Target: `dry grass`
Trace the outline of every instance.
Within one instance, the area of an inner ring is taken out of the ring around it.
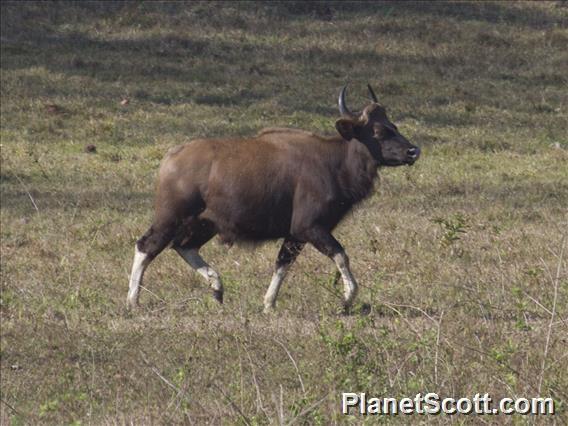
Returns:
[[[432,391],[444,396],[467,396],[488,392],[495,398],[551,396],[559,413],[553,418],[510,417],[360,418],[355,422],[499,424],[561,424],[567,420],[568,388],[568,293],[566,259],[568,184],[566,6],[558,2],[508,3],[249,3],[245,4],[171,3],[2,3],[1,122],[1,424],[187,424],[348,423],[339,408],[342,390],[397,397]],[[340,292],[332,264],[309,247],[299,258],[282,290],[275,316],[261,315],[261,300],[271,275],[278,244],[228,250],[214,242],[204,248],[204,256],[222,273],[226,287],[226,305],[216,306],[204,284],[172,251],[162,254],[149,268],[140,312],[128,313],[124,307],[133,246],[150,222],[154,176],[166,148],[200,135],[250,134],[265,126],[295,126],[315,131],[333,132],[336,93],[350,80],[349,105],[363,105],[365,83],[372,82],[404,135],[424,149],[416,167],[383,170],[376,195],[346,219],[335,233],[351,256],[353,268],[362,286],[359,302],[371,305],[370,315],[337,316]],[[96,144],[96,153],[85,153],[86,144]]]

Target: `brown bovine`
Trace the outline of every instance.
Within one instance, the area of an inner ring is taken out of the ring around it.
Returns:
[[[139,289],[145,269],[162,250],[170,245],[183,257],[188,264],[207,279],[214,291],[214,297],[221,303],[223,299],[223,289],[220,277],[199,255],[198,250],[213,237],[218,234],[223,242],[231,244],[238,241],[260,241],[284,238],[276,262],[276,268],[264,300],[265,311],[272,309],[285,274],[305,244],[309,243],[335,262],[344,282],[344,307],[348,309],[357,293],[357,284],[350,270],[348,259],[341,245],[330,233],[352,207],[370,194],[379,166],[413,165],[421,151],[405,139],[391,122],[369,86],[372,102],[359,113],[353,113],[345,106],[345,86],[339,95],[339,109],[343,117],[336,121],[337,136],[321,136],[302,130],[280,128],[264,129],[256,137],[240,139],[199,139],[171,149],[164,158],[159,171],[154,222],[136,244],[127,302],[132,308],[138,304]]]

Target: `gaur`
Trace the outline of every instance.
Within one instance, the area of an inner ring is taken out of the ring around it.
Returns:
[[[127,302],[130,307],[136,306],[145,269],[161,251],[170,246],[194,269],[208,281],[217,300],[223,302],[223,286],[220,276],[199,254],[199,249],[217,234],[223,242],[230,244],[241,241],[257,242],[283,238],[276,261],[274,273],[264,299],[265,312],[274,308],[277,295],[287,271],[306,243],[310,243],[320,252],[334,261],[342,277],[344,288],[343,306],[347,310],[353,303],[358,286],[350,269],[347,254],[332,233],[337,224],[355,205],[370,195],[379,167],[411,165],[420,157],[420,149],[408,141],[390,120],[369,84],[368,88],[372,102],[359,113],[353,113],[347,108],[345,100],[346,86],[341,91],[339,97],[340,118],[335,124],[338,135],[322,136],[303,130],[283,128],[266,128],[253,137],[243,138],[198,139],[171,149],[166,155],[159,170],[153,223],[136,244]]]

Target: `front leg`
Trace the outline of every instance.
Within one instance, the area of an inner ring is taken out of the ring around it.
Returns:
[[[333,237],[329,231],[321,227],[316,226],[302,233],[302,239],[310,243],[319,251],[333,260],[341,274],[344,285],[344,298],[343,305],[346,313],[352,305],[357,293],[358,287],[357,283],[349,267],[349,259],[340,243]]]
[[[304,244],[287,238],[284,241],[281,247],[276,261],[274,273],[269,287],[264,298],[264,312],[268,313],[273,310],[279,290],[289,268],[303,248]]]
[[[332,258],[341,274],[344,285],[344,307],[347,312],[351,307],[356,296],[358,289],[358,285],[350,269],[349,264],[349,259],[344,250],[335,254]]]

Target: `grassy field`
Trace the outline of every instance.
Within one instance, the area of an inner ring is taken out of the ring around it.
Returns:
[[[1,3],[1,424],[336,424],[353,423],[562,424],[568,421],[568,275],[567,271],[568,141],[568,7],[562,2],[504,3],[191,3]],[[337,92],[349,81],[348,104],[355,109],[365,104],[365,85],[370,81],[402,133],[424,150],[416,166],[383,170],[375,195],[346,218],[334,233],[346,249],[361,288],[354,316],[338,316],[341,293],[333,263],[308,247],[290,271],[274,315],[262,315],[262,299],[272,272],[278,241],[255,248],[234,247],[229,250],[214,240],[201,253],[225,278],[225,305],[217,306],[203,280],[172,251],[165,252],[148,268],[139,311],[127,312],[125,301],[134,245],[151,221],[154,180],[160,160],[169,147],[199,136],[250,135],[266,126],[290,126],[326,133],[334,132]],[[554,397],[555,417],[451,416],[345,417],[340,414],[341,391],[365,392],[375,396],[403,397],[426,391],[459,398],[487,392],[493,397]]]

